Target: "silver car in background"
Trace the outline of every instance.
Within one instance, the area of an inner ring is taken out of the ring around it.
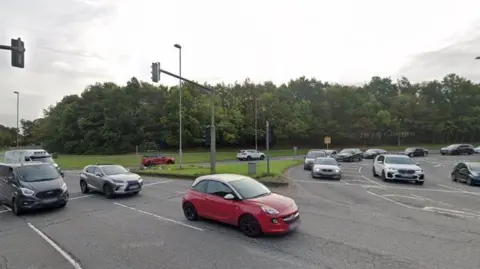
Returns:
[[[340,180],[342,176],[342,172],[340,166],[340,165],[334,158],[328,157],[319,157],[321,158],[316,158],[312,169],[311,174],[312,178],[327,178],[336,179]]]

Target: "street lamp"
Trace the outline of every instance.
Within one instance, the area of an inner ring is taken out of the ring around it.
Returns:
[[[16,143],[17,149],[19,146],[19,132],[20,134],[19,125],[19,92],[17,91],[12,92],[17,95],[17,106],[16,123],[17,132],[16,135]]]
[[[179,164],[181,169],[182,167],[183,158],[182,147],[182,81],[183,80],[179,79]],[[178,49],[179,53],[179,77],[181,77],[181,71],[182,67],[181,64],[182,46],[178,44],[174,44],[174,47]]]

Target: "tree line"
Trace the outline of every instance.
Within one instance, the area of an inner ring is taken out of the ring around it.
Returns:
[[[302,77],[277,86],[271,82],[259,84],[247,80],[233,85],[219,84],[212,86],[216,91],[215,100],[217,147],[238,147],[252,148],[255,143],[255,107],[257,107],[258,141],[262,148],[265,144],[265,127],[267,119],[274,128],[274,147],[323,147],[324,136],[331,136],[333,147],[409,144],[430,144],[480,141],[480,85],[454,74],[449,74],[441,80],[414,83],[405,78],[394,81],[389,78],[374,77],[362,86],[341,85]],[[105,154],[134,152],[138,145],[142,151],[144,145],[153,143],[164,149],[174,149],[178,147],[179,127],[178,105],[179,101],[178,87],[155,85],[132,78],[123,86],[108,82],[90,85],[79,95],[69,95],[43,111],[44,117],[32,121],[22,120],[22,144],[41,144],[51,152],[78,154]],[[205,129],[210,123],[210,96],[191,85],[183,84],[183,147],[188,148],[204,146]],[[4,131],[0,127],[0,140]],[[3,143],[12,143],[11,139]]]

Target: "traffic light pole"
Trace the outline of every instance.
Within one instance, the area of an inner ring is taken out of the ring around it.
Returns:
[[[198,87],[211,96],[211,113],[210,136],[210,151],[211,149],[210,156],[210,168],[212,174],[216,173],[216,142],[215,119],[215,93],[214,89],[200,84],[177,75],[162,69],[158,67],[160,73],[163,73],[170,76],[178,79],[184,82],[192,84],[197,87]]]

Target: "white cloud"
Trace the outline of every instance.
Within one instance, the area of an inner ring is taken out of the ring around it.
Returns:
[[[455,46],[459,42],[468,48],[469,40],[480,36],[480,27],[474,24],[479,18],[480,2],[473,0],[402,0],[339,0],[335,1],[313,0],[265,0],[261,1],[181,0],[174,1],[158,0],[44,0],[40,1],[22,0],[0,0],[0,43],[8,44],[11,37],[21,37],[26,43],[26,68],[22,70],[10,68],[10,54],[6,51],[0,52],[0,91],[4,97],[1,102],[0,124],[15,125],[15,99],[13,89],[21,92],[21,117],[32,119],[40,115],[41,109],[59,100],[65,95],[82,91],[87,84],[109,79],[121,84],[133,76],[146,81],[150,78],[149,66],[152,61],[160,61],[163,68],[176,73],[178,69],[178,52],[172,45],[179,42],[183,47],[183,76],[203,82],[240,81],[248,77],[255,81],[271,80],[278,83],[303,75],[324,80],[352,83],[362,82],[374,75],[386,76],[407,74],[417,79],[429,79],[454,70],[464,75],[474,74],[462,70],[473,69],[475,63],[460,60],[468,59],[477,47],[462,50],[468,55],[457,54],[454,69],[450,60],[436,56],[446,52],[442,48]],[[424,73],[424,64],[417,62],[425,57],[424,51],[435,60],[428,60],[431,71]],[[175,85],[177,80],[163,76],[162,82]]]

